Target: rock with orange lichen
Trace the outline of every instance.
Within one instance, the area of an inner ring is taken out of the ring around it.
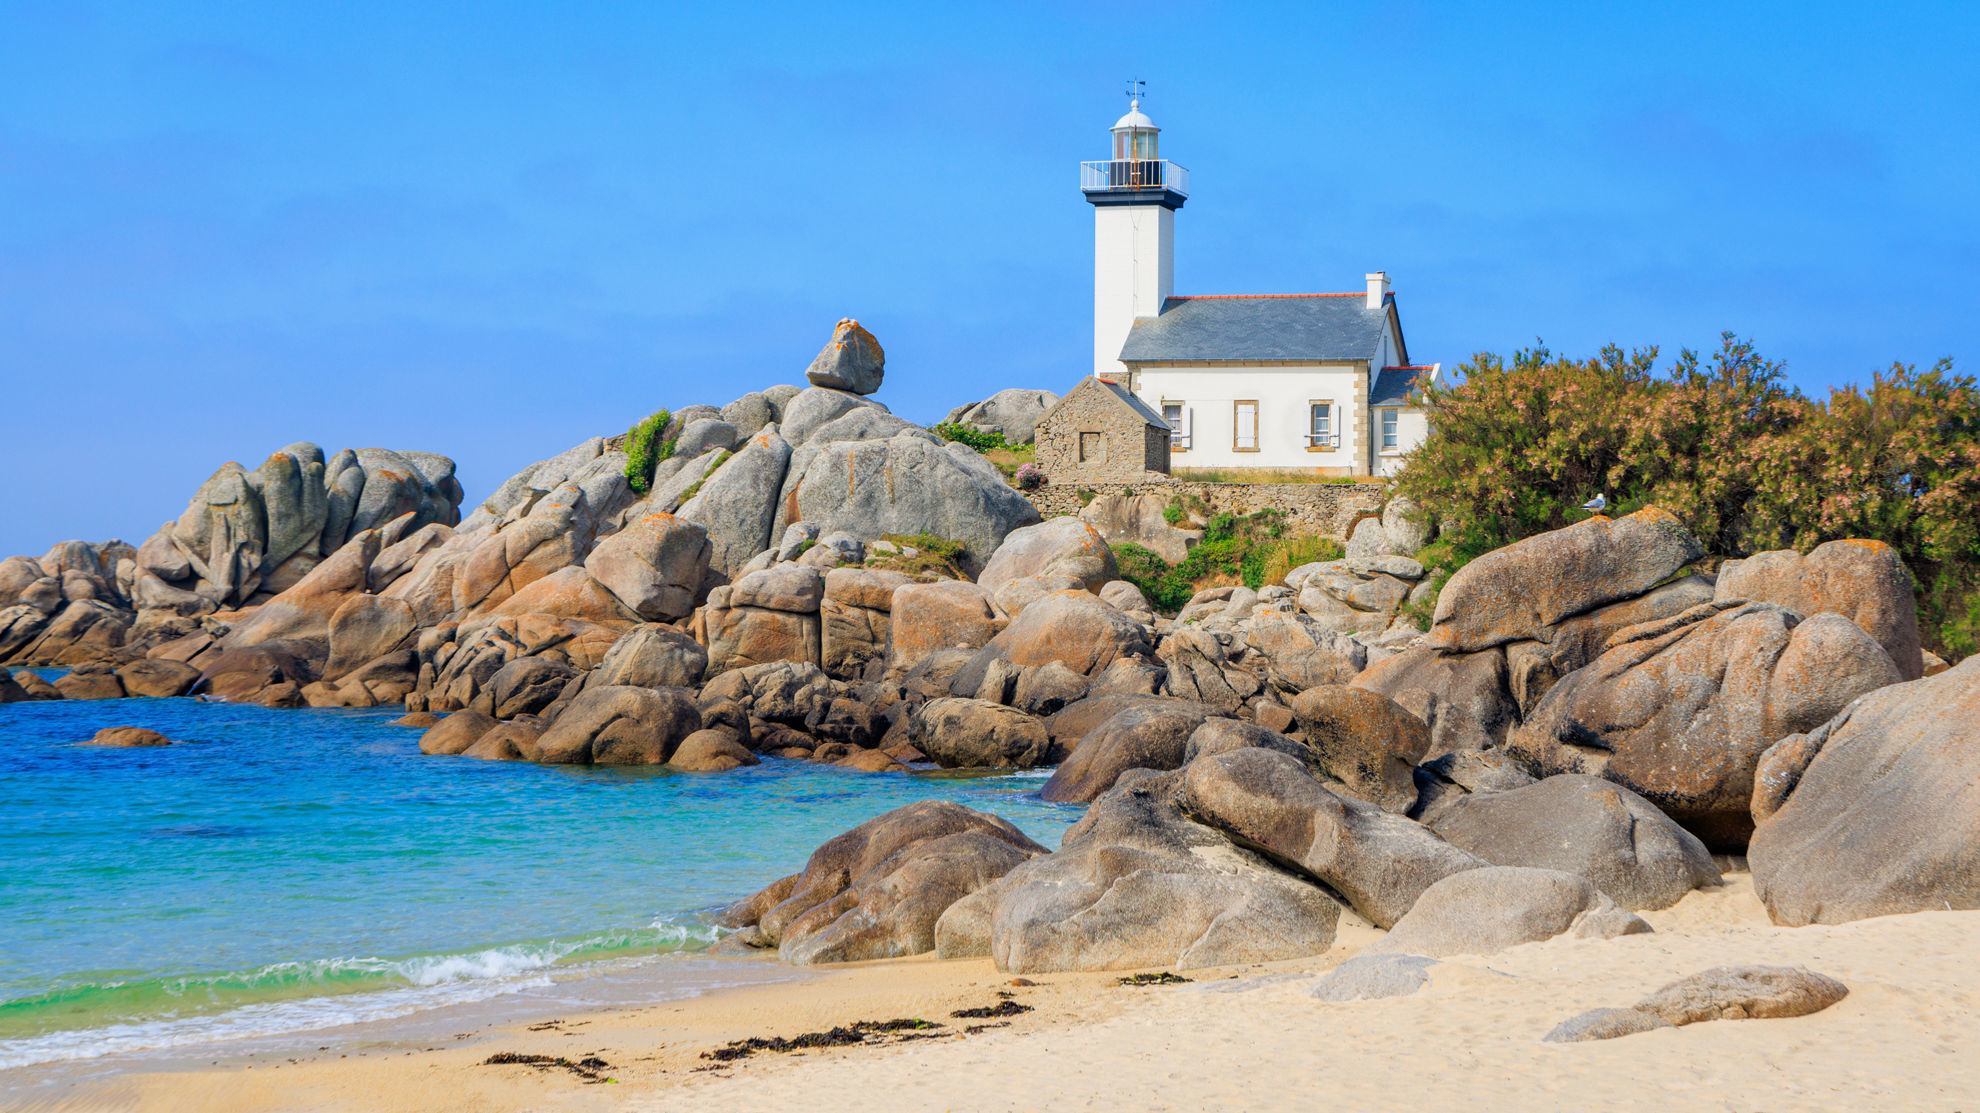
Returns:
[[[876,338],[855,320],[849,318],[839,321],[831,339],[814,359],[806,372],[807,379],[812,385],[863,395],[871,394],[880,389],[884,376],[884,352]]]
[[[1674,516],[1660,509],[1648,508],[1620,519],[1595,518],[1529,538],[1478,557],[1454,574],[1441,590],[1426,645],[1445,652],[1470,652],[1521,640],[1548,640],[1550,628],[1565,619],[1646,592],[1704,554],[1700,543]]]
[[[1407,813],[1418,799],[1413,771],[1430,747],[1430,728],[1420,719],[1384,695],[1366,689],[1323,684],[1294,696],[1290,705],[1319,772],[1336,791],[1368,801],[1397,814]]]
[[[1714,597],[1723,601],[1762,601],[1780,604],[1809,617],[1821,613],[1841,614],[1872,635],[1883,646],[1905,679],[1916,679],[1924,674],[1912,577],[1896,550],[1879,540],[1848,539],[1824,543],[1805,555],[1794,550],[1762,552],[1741,560],[1727,562],[1720,568]]]

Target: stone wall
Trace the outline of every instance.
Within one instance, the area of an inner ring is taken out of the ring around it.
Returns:
[[[1269,508],[1284,513],[1292,534],[1326,536],[1345,541],[1357,520],[1377,514],[1388,494],[1388,484],[1232,484],[1187,482],[1151,476],[1143,483],[1050,484],[1024,493],[1044,518],[1079,513],[1089,500],[1082,500],[1082,491],[1099,495],[1150,494],[1199,497],[1215,512],[1246,514]]]
[[[1035,464],[1050,480],[1084,484],[1162,481],[1168,468],[1168,430],[1154,428],[1095,379],[1083,382],[1035,424]]]

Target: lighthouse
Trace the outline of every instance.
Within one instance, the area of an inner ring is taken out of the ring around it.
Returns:
[[[1081,163],[1081,188],[1095,212],[1094,297],[1094,375],[1125,380],[1126,368],[1119,358],[1135,319],[1157,316],[1173,290],[1175,212],[1184,205],[1188,191],[1188,170],[1159,156],[1159,127],[1140,109],[1146,86],[1137,81],[1130,86],[1130,110],[1111,127],[1111,159]]]

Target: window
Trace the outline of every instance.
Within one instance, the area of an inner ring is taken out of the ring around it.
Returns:
[[[1190,435],[1188,413],[1186,407],[1180,403],[1163,402],[1162,407],[1162,414],[1171,431],[1171,443],[1172,451],[1188,450],[1190,441]]]
[[[1234,451],[1247,452],[1258,450],[1258,433],[1257,429],[1258,403],[1254,400],[1242,400],[1234,402],[1234,434],[1233,447]]]
[[[1330,449],[1338,447],[1338,442],[1333,435],[1332,424],[1331,403],[1323,402],[1314,402],[1309,405],[1309,447],[1315,449]]]
[[[1381,444],[1384,449],[1392,449],[1398,447],[1398,421],[1399,411],[1395,409],[1383,409],[1381,413]]]
[[[1102,433],[1095,431],[1084,431],[1079,434],[1078,450],[1080,462],[1100,462],[1103,454],[1102,441]]]

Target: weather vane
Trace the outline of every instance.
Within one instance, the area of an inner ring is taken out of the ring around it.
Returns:
[[[1146,81],[1137,79],[1127,81],[1125,96],[1129,96],[1131,100],[1137,102],[1146,97]]]

